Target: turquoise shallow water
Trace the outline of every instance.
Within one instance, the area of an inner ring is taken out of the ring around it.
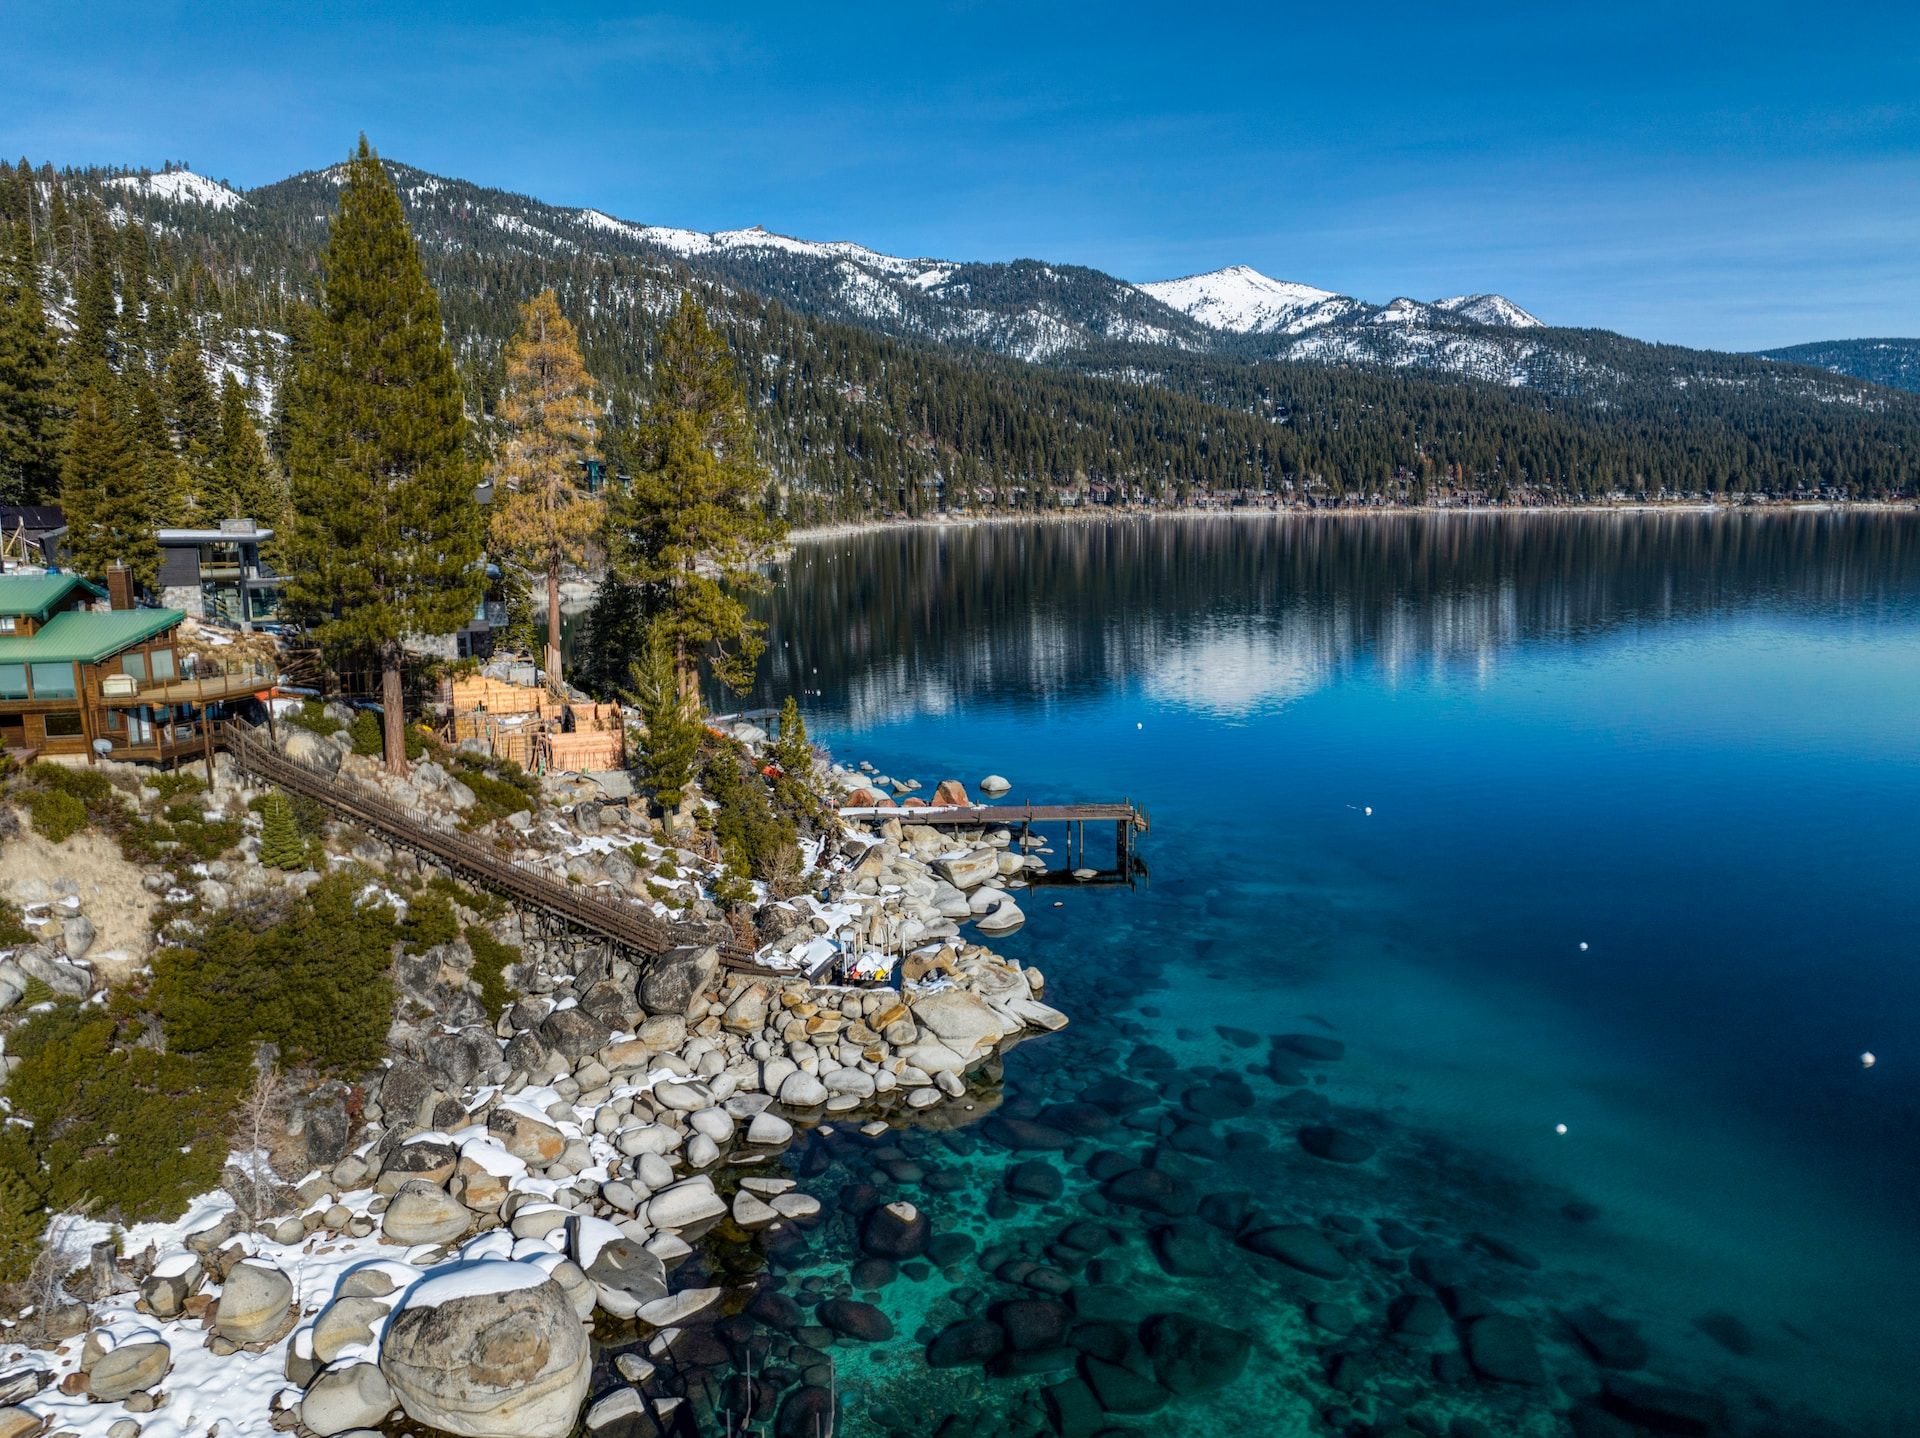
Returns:
[[[735,1252],[768,1293],[714,1334],[701,1393],[720,1426],[744,1412],[743,1355],[754,1354],[756,1426],[805,1434],[809,1386],[831,1381],[844,1433],[1008,1432],[1425,1433],[1913,1432],[1911,1287],[1920,1267],[1916,926],[1911,833],[1920,802],[1920,522],[1906,515],[1199,521],[893,532],[801,546],[766,605],[771,637],[759,698],[803,690],[816,737],[893,775],[1014,778],[1014,798],[1132,797],[1152,813],[1143,888],[1034,891],[1027,928],[996,946],[1044,969],[1073,1027],[1015,1048],[968,1114],[880,1139],[816,1135],[794,1157],[808,1188],[836,1200],[827,1221],[770,1254]],[[930,1214],[936,1260],[859,1268],[861,1214],[899,1196]],[[819,1299],[871,1301],[893,1336],[829,1339]],[[1341,1271],[1319,1277],[1271,1254],[1273,1228],[1325,1242]],[[1350,1164],[1315,1156],[1330,1132],[1362,1155]]]

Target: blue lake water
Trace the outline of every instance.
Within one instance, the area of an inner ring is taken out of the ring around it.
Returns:
[[[872,1288],[897,1337],[834,1348],[842,1433],[929,1432],[928,1413],[956,1415],[942,1433],[1151,1431],[1511,1433],[1898,1433],[1916,1431],[1914,1282],[1920,1278],[1920,900],[1912,838],[1920,810],[1920,518],[1863,515],[1612,515],[1139,521],[890,531],[802,544],[762,607],[772,628],[757,701],[801,690],[816,739],[894,776],[1014,779],[1012,799],[1133,798],[1152,814],[1140,888],[1033,890],[1025,929],[993,946],[1043,968],[1071,1028],[1015,1047],[977,1113],[1063,1125],[1088,1106],[1050,1111],[1113,1073],[1144,1082],[1157,1105],[1105,1118],[1039,1158],[1065,1177],[1059,1200],[1015,1201],[1003,1189],[1018,1152],[988,1122],[864,1143],[843,1135],[804,1156],[812,1186],[849,1183],[840,1216],[774,1265],[803,1300],[848,1288],[857,1208],[904,1195],[974,1242],[974,1258]],[[928,1368],[928,1337],[1035,1291],[1033,1264],[1064,1273],[1081,1324],[1125,1326],[1178,1312],[1234,1326],[1252,1345],[1239,1377],[1141,1416],[1087,1407],[1090,1337],[966,1367]],[[1461,1357],[1467,1331],[1488,1311],[1517,1316],[1545,1382],[1490,1382]],[[1339,1280],[1314,1279],[1247,1246],[1248,1231],[1274,1221],[1318,1227],[1352,1262]],[[1598,1308],[1645,1338],[1645,1361],[1606,1368],[1565,1315]],[[1113,1201],[1113,1168],[1159,1167],[1189,1195],[1185,1214]],[[1355,1165],[1315,1158],[1295,1138],[1303,1123],[1338,1128],[1378,1150]],[[1275,1057],[1275,1034],[1338,1038],[1339,1061]],[[1159,1256],[1170,1229],[1190,1235],[1208,1272],[1182,1277]]]

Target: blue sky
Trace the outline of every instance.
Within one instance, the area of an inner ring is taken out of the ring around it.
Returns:
[[[1236,263],[1375,300],[1499,289],[1551,321],[1737,349],[1840,336],[1920,334],[1920,6],[1867,4],[1366,5],[719,4],[650,9],[615,4],[184,4],[11,0],[0,12],[0,148],[37,160],[156,165],[171,158],[246,187],[339,159],[363,127],[382,153],[436,171],[634,219],[712,229],[750,224],[918,255],[1071,260],[1144,281]]]

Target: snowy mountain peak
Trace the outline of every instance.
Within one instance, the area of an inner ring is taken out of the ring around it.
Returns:
[[[150,198],[178,204],[187,203],[204,205],[216,210],[223,211],[243,204],[244,200],[240,193],[219,182],[183,169],[147,175],[127,175],[110,179],[105,183]]]
[[[1490,293],[1474,293],[1443,298],[1433,302],[1433,307],[1488,326],[1522,329],[1543,327],[1543,322],[1520,306],[1502,295]]]
[[[1303,284],[1273,279],[1247,265],[1237,264],[1215,271],[1136,286],[1144,293],[1212,329],[1241,333],[1295,332],[1299,328],[1325,322],[1356,303],[1329,291]]]

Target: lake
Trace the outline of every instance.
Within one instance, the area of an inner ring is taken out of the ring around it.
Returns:
[[[1174,519],[902,529],[801,543],[762,605],[770,638],[753,704],[801,692],[812,733],[839,757],[923,782],[1005,773],[1017,800],[1132,798],[1152,815],[1139,887],[1032,891],[1025,929],[993,947],[1042,968],[1071,1028],[1015,1047],[972,1114],[873,1140],[842,1131],[797,1152],[808,1190],[842,1199],[835,1219],[772,1259],[791,1295],[870,1295],[894,1322],[892,1341],[833,1348],[843,1433],[959,1433],[1152,1431],[1450,1433],[1579,1432],[1889,1433],[1912,1431],[1920,1121],[1920,897],[1912,857],[1920,800],[1920,517],[1867,512]],[[855,1209],[902,1196],[973,1242],[967,1261],[853,1278]],[[1033,1339],[989,1363],[929,1368],[927,1339],[1015,1300]],[[1218,1321],[1246,1337],[1244,1367],[1165,1360],[1167,1313]],[[1274,1224],[1330,1239],[1344,1271],[1316,1278],[1247,1241]],[[1114,1196],[1111,1174],[1139,1160],[1166,1173],[1174,1193],[1160,1209]],[[1010,1148],[988,1112],[1072,1137],[1066,1150]],[[1114,1075],[1142,1084],[1147,1098],[1081,1101]]]

